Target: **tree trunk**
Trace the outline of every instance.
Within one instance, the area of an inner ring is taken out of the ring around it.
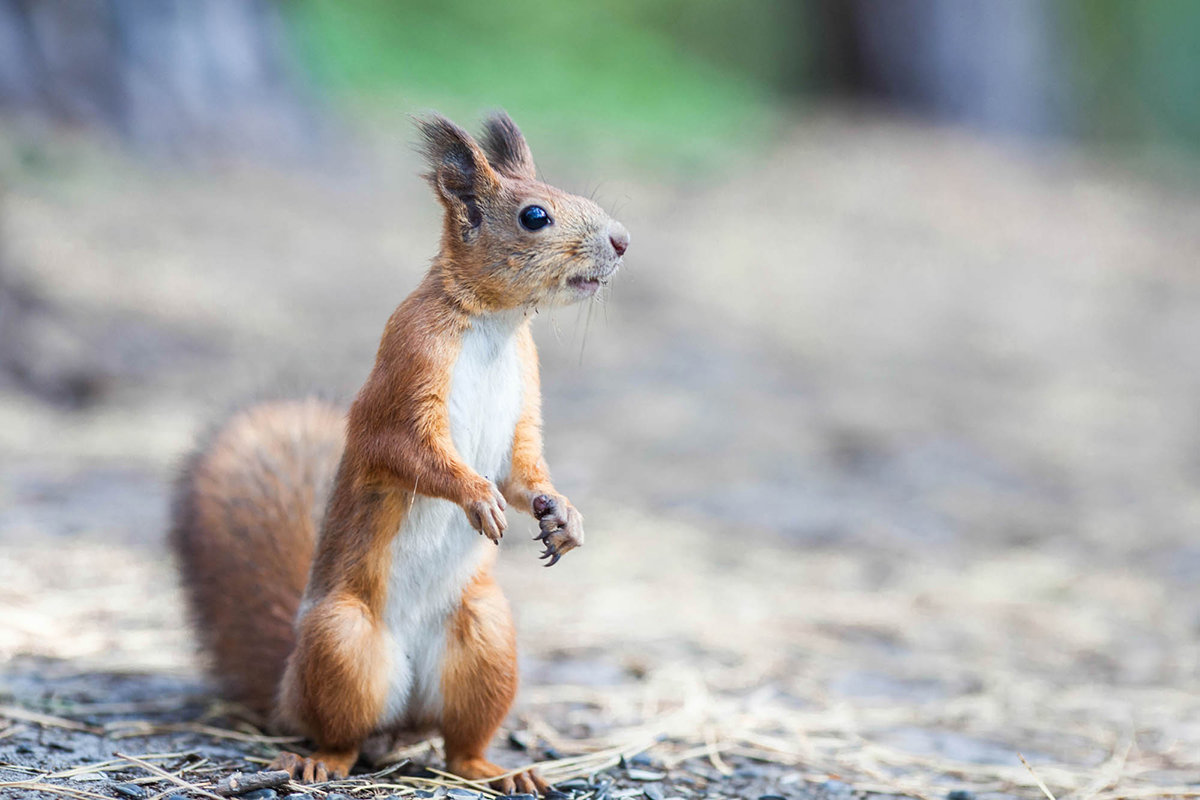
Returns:
[[[301,151],[311,140],[312,120],[303,104],[279,9],[269,0],[0,0],[0,109],[46,116],[61,122],[105,127],[116,131],[140,149],[171,153],[198,150],[250,150],[277,155]]]

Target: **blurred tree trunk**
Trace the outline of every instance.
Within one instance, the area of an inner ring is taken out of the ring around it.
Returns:
[[[1067,107],[1067,72],[1054,5],[1030,0],[813,0],[811,16],[825,33],[822,70],[830,76],[833,89],[882,100],[910,111],[993,130],[1023,134],[1044,134],[1062,128]]]
[[[99,125],[116,131],[140,149],[180,153],[195,150],[257,150],[274,154],[294,152],[304,147],[312,127],[296,82],[282,19],[274,2],[263,0],[0,0],[0,108],[39,115],[70,124]]]

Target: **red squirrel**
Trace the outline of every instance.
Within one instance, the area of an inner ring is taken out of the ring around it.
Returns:
[[[487,120],[481,141],[437,114],[417,121],[430,182],[445,212],[440,248],[422,282],[388,319],[372,371],[345,416],[337,407],[314,399],[259,404],[236,413],[192,456],[176,488],[171,539],[194,623],[224,693],[273,721],[273,728],[309,737],[317,749],[309,758],[284,751],[271,765],[306,783],[347,776],[368,736],[441,732],[449,771],[503,791],[542,793],[548,786],[531,768],[514,775],[487,760],[484,752],[512,704],[518,681],[514,628],[508,606],[491,573],[509,507],[537,517],[548,567],[585,541],[581,514],[553,485],[543,454],[538,361],[529,321],[538,308],[575,303],[592,297],[621,264],[630,234],[593,202],[539,182],[529,147],[516,125],[502,111]]]

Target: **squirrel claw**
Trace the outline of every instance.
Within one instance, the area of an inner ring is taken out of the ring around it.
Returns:
[[[541,560],[551,559],[543,566],[549,567],[557,563],[565,551],[560,551],[554,545],[547,543],[544,552],[538,557]]]

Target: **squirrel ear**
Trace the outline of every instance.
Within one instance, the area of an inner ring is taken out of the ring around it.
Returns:
[[[497,111],[485,121],[482,146],[492,165],[496,170],[512,177],[534,180],[536,176],[536,169],[530,149],[518,127],[504,111]]]
[[[461,227],[463,241],[471,239],[483,221],[478,198],[494,196],[500,189],[499,179],[481,148],[469,134],[441,115],[433,114],[415,121],[422,138],[421,149],[431,170],[425,177],[430,181],[447,211]]]

